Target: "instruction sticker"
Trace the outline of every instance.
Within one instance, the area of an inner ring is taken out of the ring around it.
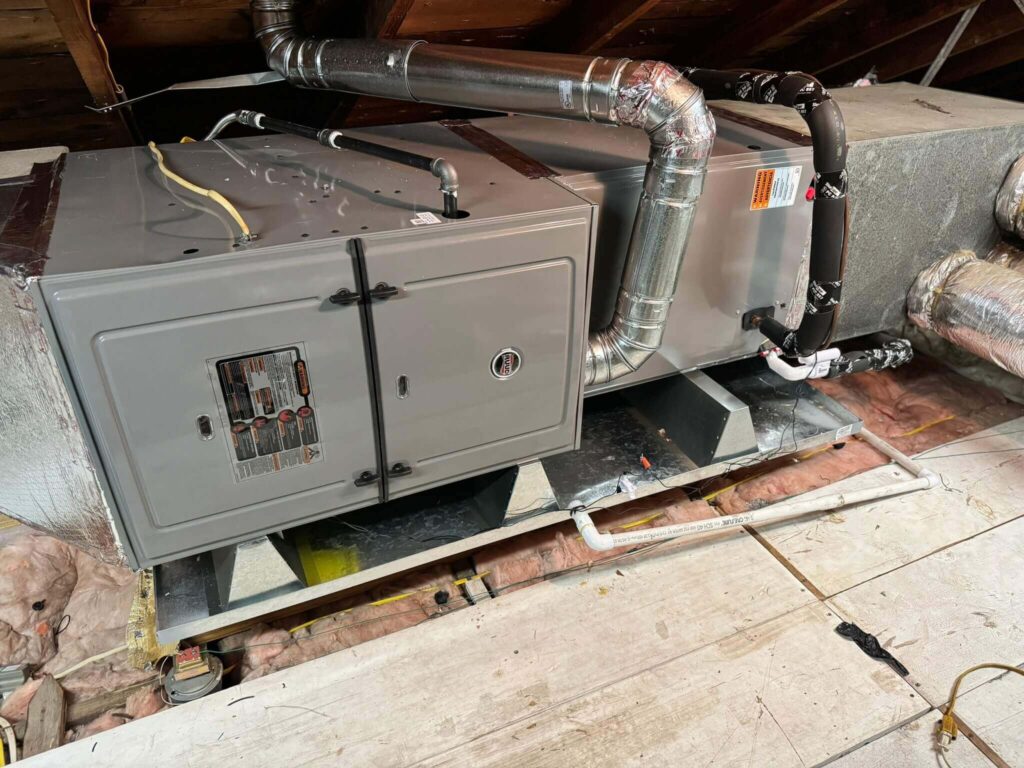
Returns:
[[[754,187],[751,201],[750,210],[762,210],[793,206],[799,190],[802,166],[792,166],[772,169],[759,169],[756,173]]]
[[[573,85],[571,80],[559,80],[559,94],[561,105],[564,110],[573,110]]]
[[[431,212],[426,211],[418,213],[416,217],[410,219],[410,223],[416,226],[427,224],[436,224],[441,223],[441,219]]]
[[[221,396],[221,416],[227,430],[227,442],[236,482],[323,461],[321,439],[304,345],[297,344],[289,347],[256,352],[230,358],[207,360],[208,367]]]

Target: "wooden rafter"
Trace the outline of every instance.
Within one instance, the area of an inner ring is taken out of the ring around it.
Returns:
[[[104,48],[91,22],[88,6],[88,0],[45,0],[84,82],[97,106],[107,106],[120,101],[120,93],[108,65]]]
[[[401,26],[416,0],[369,0],[365,10],[363,28],[365,38],[373,38],[390,39],[398,36]],[[365,106],[367,97],[352,95],[345,95],[339,100],[338,105],[328,119],[328,125],[337,126],[346,125],[350,117],[359,106]]]
[[[857,57],[828,71],[825,79],[828,84],[843,83],[863,75],[870,67],[875,67],[881,81],[889,81],[904,78],[929,66],[959,19],[955,16],[932,25],[900,40]],[[1013,0],[986,0],[953,50],[949,66],[953,66],[958,55],[995,42],[1024,28],[1024,15],[1019,10]],[[950,82],[944,75],[939,81]]]
[[[884,45],[897,41],[935,23],[957,14],[975,4],[978,0],[888,0],[883,3],[869,3],[846,21],[816,36],[813,41],[801,41],[791,49],[781,52],[776,58],[784,67],[798,60],[801,68],[813,73],[821,73]]]
[[[537,46],[554,51],[585,54],[598,52],[609,44],[620,33],[632,25],[659,4],[659,0],[575,0],[566,11],[544,26],[537,38]]]
[[[779,0],[769,3],[758,0],[744,4],[726,18],[720,28],[707,35],[704,44],[696,47],[689,41],[685,47],[681,47],[673,58],[685,64],[697,64],[704,66],[725,67],[769,49],[780,38],[842,7],[849,0]]]
[[[953,57],[940,72],[935,82],[936,85],[947,85],[956,83],[1024,60],[1024,28],[994,42],[974,49],[961,55]]]
[[[90,0],[46,0],[47,6],[58,28],[78,71],[96,106],[108,106],[119,102],[123,95],[109,66],[105,48],[92,23],[88,4]],[[121,109],[112,114],[94,116],[95,120],[106,123],[109,127],[111,138],[117,143],[135,143],[129,115]]]

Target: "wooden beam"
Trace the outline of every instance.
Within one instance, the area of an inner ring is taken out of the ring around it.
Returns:
[[[401,26],[413,5],[415,0],[370,0],[364,16],[364,37],[390,39],[398,36]]]
[[[978,0],[888,0],[882,4],[870,3],[855,14],[816,35],[812,41],[801,41],[779,53],[773,60],[783,67],[795,66],[812,73],[821,73],[877,48],[900,39],[928,26],[954,15],[975,4]]]
[[[551,22],[544,25],[538,35],[537,44],[545,49],[563,52],[584,54],[598,52],[611,43],[613,39],[660,4],[659,0],[576,0],[568,8]]]
[[[979,47],[950,59],[936,78],[935,85],[947,85],[959,82],[1014,63],[1024,60],[1024,28],[1022,30],[1001,38],[993,43]]]
[[[833,85],[845,83],[861,76],[874,66],[881,82],[902,79],[929,66],[947,39],[959,17],[953,16],[902,39],[850,60],[826,73],[826,82]],[[1012,34],[1024,28],[1024,17],[1013,0],[986,0],[953,50],[954,57]]]
[[[722,22],[722,26],[713,33],[706,36],[706,42],[701,46],[688,45],[679,49],[672,59],[683,64],[716,67],[725,67],[769,49],[780,38],[842,7],[849,0],[778,0],[769,4],[758,0],[738,8]]]
[[[109,68],[104,50],[90,18],[86,0],[46,0],[48,7],[85,83],[97,106],[106,106],[116,103],[120,100],[120,91]]]
[[[26,719],[27,723],[23,745],[24,757],[30,757],[61,746],[65,730],[65,692],[52,676],[47,675],[30,702]]]

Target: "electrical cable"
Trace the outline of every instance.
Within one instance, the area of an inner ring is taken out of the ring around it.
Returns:
[[[232,203],[215,190],[201,187],[185,179],[166,167],[163,155],[154,142],[150,141],[148,147],[154,158],[160,171],[165,177],[193,193],[209,198],[224,209],[238,225],[241,231],[241,240],[246,241],[255,239],[247,223]]]
[[[957,738],[959,731],[954,714],[960,686],[963,681],[968,675],[983,669],[997,669],[1024,676],[1024,669],[1014,666],[1000,663],[990,662],[976,665],[960,673],[955,680],[951,689],[949,701],[942,719],[936,737],[939,753],[945,760],[945,754],[949,749],[951,741]]]
[[[17,745],[15,733],[11,723],[0,716],[0,728],[6,740],[10,757],[9,763],[13,763],[17,762]],[[0,745],[0,764],[2,764],[2,745]]]

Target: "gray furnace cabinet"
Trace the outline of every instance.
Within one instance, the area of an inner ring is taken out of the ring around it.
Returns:
[[[269,247],[170,263],[54,276],[42,280],[42,292],[125,531],[142,566],[364,506],[577,446],[581,403],[581,362],[584,351],[591,222],[590,205],[564,211],[430,226],[304,244]]]

